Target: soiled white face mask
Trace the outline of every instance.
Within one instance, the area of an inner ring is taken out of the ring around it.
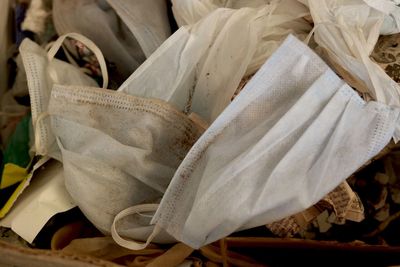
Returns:
[[[100,90],[88,87],[55,85],[52,92],[49,108],[52,120],[52,128],[61,149],[64,172],[67,190],[81,210],[96,227],[106,234],[111,232],[111,226],[115,216],[122,210],[133,205],[146,204],[153,209],[143,209],[134,216],[121,220],[117,227],[121,235],[139,240],[145,240],[153,230],[149,223],[153,214],[148,211],[154,211],[177,168],[191,147],[202,133],[204,129],[163,101],[140,98],[109,90]],[[173,238],[161,233],[154,241],[158,242],[172,242]]]
[[[311,29],[310,24],[301,18],[308,14],[308,10],[300,3],[293,3],[294,12],[285,5],[291,0],[287,0],[274,4],[267,5],[254,9],[250,8],[232,9],[223,8],[217,9],[193,25],[182,27],[160,46],[124,83],[119,90],[132,95],[162,99],[174,105],[179,109],[189,113],[194,112],[210,123],[218,116],[229,103],[243,77],[254,73],[276,49],[289,33],[295,34],[301,38],[305,38]]]
[[[243,90],[198,140],[189,152],[177,170],[152,221],[156,226],[156,230],[163,229],[177,239],[196,249],[239,230],[251,228],[275,221],[303,210],[314,204],[380,151],[390,141],[400,111],[377,102],[364,102],[354,90],[337,77],[313,51],[293,36],[289,36],[284,43],[256,74]],[[116,238],[119,244],[131,248],[136,247],[131,243],[121,242]]]
[[[35,152],[40,155],[49,155],[55,158],[59,159],[59,151],[50,128],[50,121],[47,117],[47,110],[51,91],[54,83],[69,85],[76,85],[97,86],[96,82],[77,67],[59,60],[53,58],[61,46],[63,42],[67,37],[79,40],[95,53],[102,71],[103,79],[103,87],[107,88],[108,79],[105,61],[100,51],[95,44],[85,37],[75,33],[71,33],[66,35],[59,37],[48,52],[37,44],[26,38],[22,43],[20,47],[20,51],[27,78],[28,87],[31,101],[32,121],[34,126],[35,136]]]

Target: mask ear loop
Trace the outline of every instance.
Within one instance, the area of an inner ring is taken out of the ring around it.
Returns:
[[[146,212],[157,211],[159,204],[143,204],[139,205],[133,206],[121,211],[115,217],[113,223],[111,227],[111,233],[112,237],[117,244],[125,248],[133,250],[141,250],[146,248],[154,238],[162,229],[156,224],[153,231],[146,241],[145,243],[139,242],[132,240],[123,239],[118,233],[116,227],[116,223],[120,220],[128,216],[135,214],[139,214],[142,212]]]
[[[78,68],[80,68],[79,65],[68,50],[63,44],[61,47],[63,49],[64,53],[67,58],[68,62],[77,67]],[[49,43],[45,46],[45,51],[48,53],[51,48],[54,44],[54,41],[53,41]]]
[[[55,55],[61,47],[66,38],[71,38],[76,40],[82,43],[89,49],[94,53],[99,63],[100,68],[102,73],[103,83],[102,88],[106,89],[108,85],[108,75],[106,63],[103,55],[100,49],[89,39],[84,36],[77,33],[69,33],[59,37],[53,44],[49,51],[47,56],[49,61],[53,59]],[[57,83],[58,79],[57,75],[55,71],[50,69],[50,75],[53,80]]]
[[[105,60],[103,55],[101,51],[91,40],[87,38],[82,35],[75,33],[69,33],[59,37],[55,42],[46,46],[46,50],[48,49],[47,57],[49,62],[53,60],[55,55],[61,47],[66,38],[71,38],[79,41],[89,48],[95,55],[99,63],[102,74],[103,80],[103,88],[106,89],[108,85],[108,74]],[[47,155],[48,152],[46,147],[42,146],[41,138],[38,134],[40,125],[40,121],[49,116],[48,112],[44,112],[39,114],[37,119],[33,123],[35,131],[35,145],[36,153]],[[48,71],[49,75],[54,83],[60,83],[56,71],[49,64]]]

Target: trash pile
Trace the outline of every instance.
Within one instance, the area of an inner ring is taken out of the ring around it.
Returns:
[[[250,257],[234,252],[223,252],[224,238],[257,229],[257,236],[340,241],[376,245],[399,246],[400,202],[400,84],[400,2],[393,0],[244,0],[238,1],[222,0],[5,0],[0,5],[0,51],[0,142],[1,146],[0,221],[1,240],[25,247],[50,249],[91,256],[131,266],[200,266],[261,264]]]

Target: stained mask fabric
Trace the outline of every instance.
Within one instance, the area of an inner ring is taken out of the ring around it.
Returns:
[[[22,43],[20,47],[20,52],[25,70],[26,74],[31,103],[32,121],[34,126],[35,136],[35,152],[39,155],[48,155],[60,159],[59,150],[51,130],[50,121],[46,115],[52,87],[54,83],[73,85],[97,86],[96,82],[77,67],[69,63],[53,58],[67,37],[79,40],[90,48],[94,52],[98,59],[102,70],[103,78],[103,88],[107,87],[108,78],[105,61],[99,49],[88,39],[76,33],[70,33],[70,34],[59,37],[48,52],[37,44],[26,38]]]
[[[314,32],[315,30],[314,38],[316,43],[324,50],[326,59],[340,66],[356,79],[364,85],[356,88],[363,93],[366,97],[391,106],[400,107],[400,86],[388,76],[383,69],[370,59],[370,55],[377,41],[385,19],[385,14],[395,8],[395,10],[400,9],[390,1],[361,0],[343,1],[338,0],[332,1],[325,0],[321,1],[311,0],[307,1],[315,25]],[[400,139],[400,125],[398,125],[393,137],[396,142]]]
[[[152,209],[144,210],[122,220],[117,227],[122,236],[133,238],[137,240],[146,240],[154,228],[149,223],[154,212],[174,173],[190,148],[202,133],[203,129],[186,116],[163,101],[135,97],[113,91],[87,87],[54,85],[49,106],[52,122],[52,128],[61,149],[66,188],[76,203],[89,220],[105,234],[109,234],[114,217],[122,210],[128,207],[140,204],[149,205]],[[160,233],[154,241],[163,243],[175,240],[164,233]]]
[[[309,13],[307,8],[298,2],[292,6],[296,12],[292,12],[279,3],[261,6],[257,8],[243,8],[237,9],[219,8],[211,12],[195,24],[182,27],[160,46],[129,78],[120,88],[119,91],[132,95],[155,98],[169,102],[181,110],[188,113],[193,112],[200,115],[207,123],[211,123],[230,102],[233,94],[244,76],[254,73],[279,45],[289,33],[293,33],[304,39],[311,29],[310,25],[301,18]]]
[[[163,229],[178,240],[196,249],[228,235],[233,232],[266,224],[296,213],[313,205],[382,149],[390,140],[399,117],[399,110],[377,102],[366,102],[350,87],[345,83],[309,48],[293,36],[289,36],[283,44],[256,74],[243,90],[206,131],[191,149],[177,170],[152,220],[156,231]],[[117,231],[114,239],[121,245],[131,248],[139,247],[138,243],[119,240]]]

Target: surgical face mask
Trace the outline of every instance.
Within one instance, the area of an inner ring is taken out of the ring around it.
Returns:
[[[312,27],[306,22],[300,18],[309,12],[305,7],[298,3],[293,5],[296,12],[289,11],[286,0],[273,5],[268,5],[255,9],[248,8],[236,9],[219,8],[209,14],[195,24],[182,27],[165,42],[139,67],[118,90],[133,95],[156,98],[169,102],[185,112],[194,112],[200,115],[207,123],[211,123],[224,109],[230,103],[231,98],[243,77],[249,74],[253,74],[273,52],[290,32],[292,32],[304,39]],[[186,12],[191,13],[191,8]]]
[[[153,208],[160,200],[177,168],[191,147],[202,133],[203,129],[186,116],[163,101],[140,98],[113,91],[80,86],[67,86],[55,85],[52,92],[49,109],[52,121],[52,128],[61,150],[66,187],[72,198],[91,222],[104,233],[110,233],[114,217],[122,210],[133,205],[146,204]],[[149,223],[154,211],[143,209],[134,216],[122,220],[118,227],[121,235],[139,240],[145,240],[154,229]],[[172,242],[173,238],[161,233],[154,241],[158,242]]]
[[[233,232],[266,224],[304,210],[317,202],[377,153],[390,141],[399,117],[399,110],[377,102],[364,102],[354,90],[337,77],[313,51],[293,36],[289,36],[284,43],[256,74],[243,90],[198,140],[189,152],[177,170],[152,221],[156,230],[163,229],[178,240],[197,248],[227,236]],[[119,242],[118,232],[113,235],[119,244],[133,248],[138,244]]]
[[[83,73],[78,67],[53,58],[67,37],[73,38],[80,41],[93,51],[97,57],[102,70],[103,80],[103,88],[107,86],[108,79],[106,67],[104,59],[100,51],[91,41],[84,37],[74,33],[69,34],[62,36],[54,43],[48,52],[37,44],[26,38],[22,43],[20,47],[20,52],[25,70],[26,74],[31,103],[32,118],[35,134],[35,152],[40,155],[49,155],[59,159],[59,151],[50,127],[50,121],[46,114],[47,114],[48,105],[53,84],[57,83],[68,85],[76,85],[97,86],[96,82],[88,76]]]

